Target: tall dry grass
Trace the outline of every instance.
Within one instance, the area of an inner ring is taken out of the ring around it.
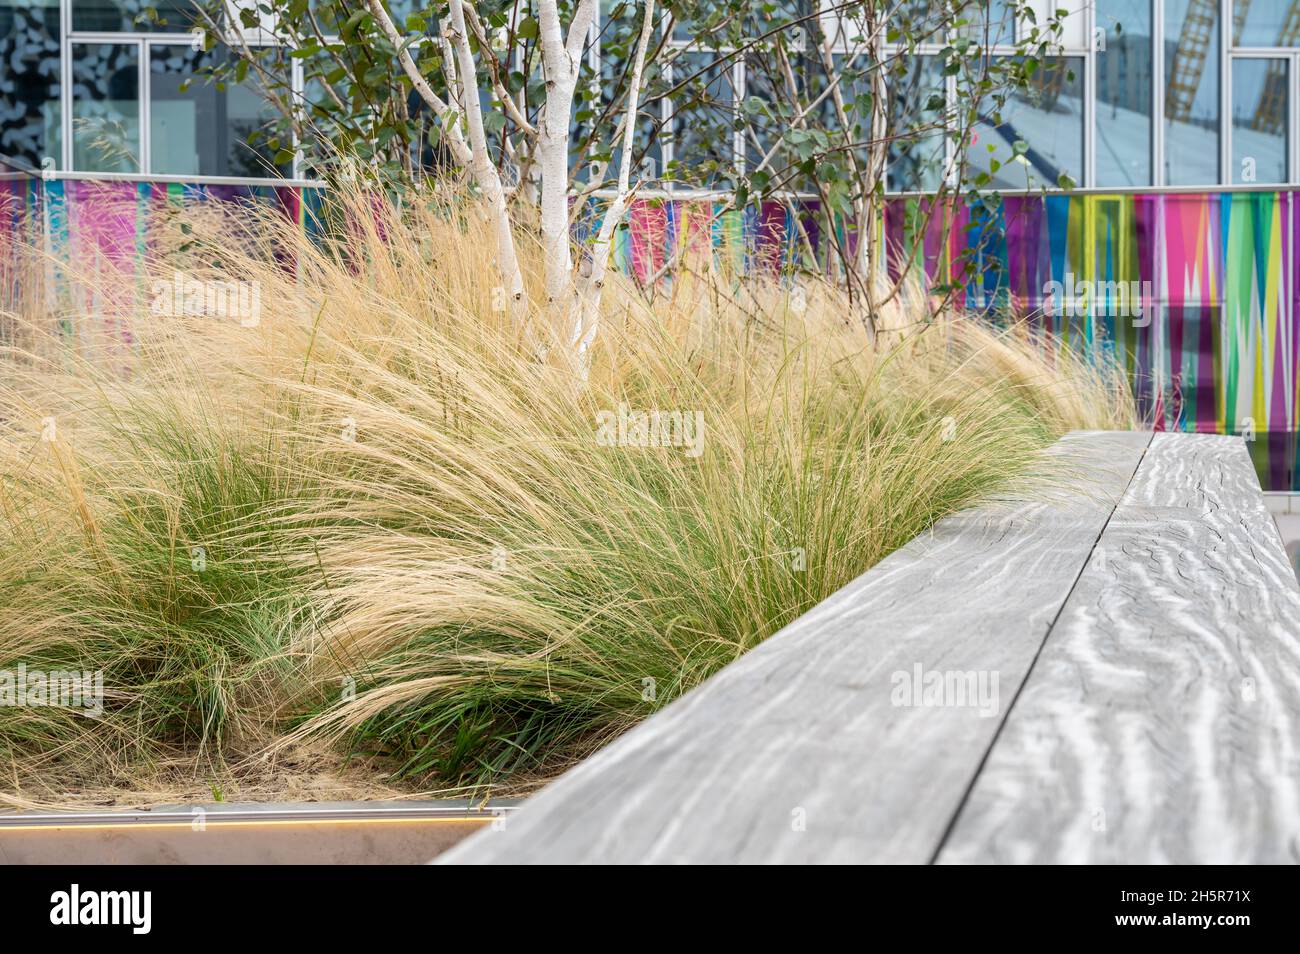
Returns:
[[[97,721],[61,708],[0,708],[0,759],[51,786],[137,785],[164,769],[196,777],[274,760],[302,745],[375,759],[392,778],[445,790],[529,784],[600,745],[731,661],[943,516],[1011,485],[1049,476],[1039,452],[1067,429],[1130,426],[1130,401],[1120,377],[1060,350],[957,317],[921,324],[904,304],[879,317],[890,343],[872,347],[833,288],[730,276],[699,260],[652,300],[620,279],[610,284],[589,375],[579,375],[565,347],[563,317],[539,313],[518,324],[503,306],[491,266],[491,235],[467,204],[428,195],[395,211],[350,197],[326,234],[308,239],[269,212],[192,208],[155,227],[160,239],[142,275],[83,268],[76,281],[113,285],[95,300],[130,303],[122,314],[9,315],[0,369],[0,666],[104,671],[107,712]],[[258,283],[258,322],[153,313],[151,285],[175,275]],[[683,447],[612,442],[601,422],[658,409],[703,425],[673,432]]]

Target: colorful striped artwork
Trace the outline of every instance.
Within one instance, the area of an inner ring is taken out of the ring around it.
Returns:
[[[635,200],[628,211],[624,228],[618,229],[614,252],[615,264],[644,284],[671,266],[696,267],[700,256],[708,257],[709,263],[727,267],[736,275],[758,267],[778,271],[793,261],[795,232],[790,211],[778,202],[742,210],[732,209],[727,202],[702,200],[670,202],[660,199]],[[579,232],[578,239],[597,230],[594,222]]]
[[[52,255],[80,270],[114,268],[129,272],[136,270],[149,246],[149,225],[154,213],[168,207],[209,201],[273,203],[306,228],[311,208],[320,205],[319,189],[290,186],[222,185],[64,179],[43,180],[30,175],[9,175],[0,180],[0,263],[12,262],[12,250],[19,241],[43,248]]]
[[[1300,376],[1300,254],[1294,245],[1300,225],[1300,191],[1017,195],[968,201],[901,198],[887,204],[884,226],[893,277],[911,273],[927,288],[956,286],[955,304],[998,321],[1018,320],[1065,346],[1114,359],[1129,376],[1141,415],[1158,429],[1238,434],[1247,437],[1265,489],[1300,491]],[[736,213],[726,239],[713,236],[719,254],[743,255],[746,268],[778,269],[804,257],[802,245],[818,243],[812,215],[805,219],[802,235],[788,207],[772,203]],[[680,253],[686,223],[701,203],[637,202],[620,239],[619,260],[626,270],[644,282]]]
[[[1299,334],[1300,263],[1294,242],[1300,221],[1300,193],[1285,191],[1010,196],[929,218],[924,236],[916,198],[896,201],[885,216],[897,276],[909,264],[931,286],[961,281],[958,303],[997,320],[1018,319],[1088,353],[1112,355],[1129,374],[1142,413],[1158,429],[1238,434],[1247,438],[1266,490],[1300,490],[1296,435],[1300,427]],[[1071,287],[1084,290],[1073,309],[1059,306]]]
[[[1020,195],[976,201],[905,198],[887,203],[883,226],[893,276],[912,275],[923,289],[951,288],[958,305],[997,321],[1016,320],[1084,353],[1112,356],[1129,375],[1141,413],[1158,429],[1242,434],[1249,442],[1266,489],[1300,491],[1300,250],[1300,191]],[[51,180],[19,176],[0,179],[0,279],[17,281],[4,265],[16,240],[44,242],[47,249],[72,251],[74,262],[133,269],[148,246],[149,211],[170,203],[255,200],[275,203],[306,228],[320,191],[304,188]],[[721,200],[635,200],[615,242],[615,260],[629,274],[646,283],[678,263],[775,274],[818,253],[817,217],[775,201],[737,211]],[[579,241],[595,226],[596,210],[578,229]]]

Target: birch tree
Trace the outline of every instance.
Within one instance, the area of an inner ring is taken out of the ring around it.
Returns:
[[[1028,147],[1002,112],[1013,97],[1034,94],[1049,108],[1062,86],[1050,66],[1059,29],[1051,17],[1039,24],[1033,10],[1045,0],[787,0],[674,0],[666,10],[652,0],[620,0],[601,17],[598,0],[438,0],[397,20],[386,0],[276,0],[271,27],[308,79],[309,94],[270,145],[283,150],[301,142],[342,142],[400,178],[455,173],[473,182],[494,225],[502,283],[518,316],[531,314],[517,245],[523,223],[537,222],[544,275],[531,315],[547,319],[584,365],[595,338],[615,235],[647,182],[716,190],[715,215],[775,200],[788,208],[799,267],[817,271],[844,286],[869,331],[879,308],[898,292],[913,259],[891,273],[880,227],[889,187],[928,193],[907,228],[917,234],[953,207],[953,199],[979,204],[982,190],[1006,181],[1009,167],[1045,176],[1050,163]],[[241,69],[276,82],[262,50],[240,58]],[[1003,10],[1023,29],[1006,37],[988,11]],[[597,224],[575,257],[574,226],[582,218]],[[682,263],[672,256],[647,281],[648,292]],[[598,76],[586,51],[597,32],[605,66]],[[661,146],[665,162],[648,174],[640,160]],[[268,29],[261,9],[238,13],[242,22]],[[209,0],[217,5],[214,28],[235,0]],[[959,263],[951,271],[954,289],[962,281]]]
[[[385,0],[334,0],[276,5],[277,14],[268,28],[265,11],[232,11],[229,0],[216,0],[208,15],[210,43],[220,39],[242,53],[240,66],[217,79],[242,81],[251,70],[270,88],[283,81],[265,63],[265,52],[246,44],[242,28],[272,29],[318,91],[287,118],[290,127],[275,137],[274,147],[287,146],[289,141],[345,142],[380,160],[376,165],[405,178],[421,174],[412,158],[426,141],[434,150],[434,166],[466,176],[478,190],[493,223],[502,282],[518,315],[529,308],[517,246],[520,207],[535,203],[542,250],[545,316],[565,328],[576,353],[585,355],[594,337],[613,235],[625,215],[633,192],[633,139],[642,83],[656,25],[656,4],[644,0],[635,69],[612,80],[613,89],[580,89],[586,52],[600,10],[599,0],[442,0],[397,22]],[[575,262],[572,237],[573,214],[602,186],[616,189],[594,244]],[[575,172],[585,164],[570,145],[578,107],[591,116],[590,130],[606,142],[583,142],[582,156],[610,155],[621,141],[620,175],[611,183],[604,178],[609,162],[588,163],[585,189],[574,188]]]
[[[548,302],[555,303],[567,294],[572,284],[571,241],[569,230],[569,137],[580,61],[598,8],[598,0],[580,0],[566,32],[561,23],[557,0],[538,0],[540,33],[546,92],[538,148],[541,189],[540,220],[545,266],[545,280]]]
[[[598,330],[599,311],[606,273],[611,255],[614,233],[622,222],[632,197],[631,172],[633,160],[635,132],[646,57],[654,27],[655,0],[644,0],[643,20],[634,57],[621,133],[620,162],[616,193],[605,213],[591,251],[590,269],[580,289],[575,317],[572,343],[582,368],[586,369],[588,350]]]

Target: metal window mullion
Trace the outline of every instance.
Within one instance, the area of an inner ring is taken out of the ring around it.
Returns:
[[[111,44],[126,45],[139,42],[146,42],[155,45],[192,46],[194,41],[193,34],[148,34],[107,31],[103,32],[91,32],[83,31],[67,35],[71,43],[92,44]],[[289,47],[293,44],[277,40],[269,40],[254,38],[246,38],[240,45],[252,48]],[[232,44],[220,39],[219,45],[231,50],[238,49]],[[327,42],[337,38],[326,37]]]
[[[674,190],[674,182],[666,178],[667,170],[675,155],[675,120],[674,97],[665,95],[660,102],[661,124],[660,131],[661,154],[660,167],[657,171],[659,177],[664,183],[665,189],[670,195]],[[663,81],[670,90],[673,84],[674,62],[670,57],[662,66]],[[663,130],[667,130],[667,136],[663,135]]]
[[[66,172],[72,168],[73,152],[72,144],[73,128],[72,116],[74,106],[72,92],[72,85],[71,0],[60,0],[60,75],[61,91],[60,95],[61,111],[59,127],[61,141],[60,146],[59,169]]]
[[[1296,149],[1296,132],[1300,127],[1300,93],[1300,63],[1300,53],[1292,51],[1287,58],[1287,185],[1300,181],[1300,149]]]
[[[957,155],[957,145],[954,141],[949,126],[949,122],[957,107],[957,82],[955,76],[945,76],[945,83],[944,161],[944,176],[948,181],[948,185],[952,188],[960,188],[956,159]]]
[[[890,154],[890,149],[888,143],[884,148],[884,153],[881,163],[881,175],[884,193],[889,194]],[[881,84],[881,89],[887,103],[893,103],[890,73],[885,70]],[[882,56],[878,58],[872,69],[882,70],[884,55],[882,51]],[[889,122],[892,114],[886,112],[886,137],[890,136],[892,131],[889,127]],[[917,65],[919,69],[920,61],[918,56]]]
[[[1300,95],[1297,95],[1300,84],[1300,57],[1294,50],[1288,58],[1288,125],[1286,137],[1288,184],[1300,181],[1300,149],[1297,149],[1297,131],[1300,127]],[[1292,300],[1288,295],[1287,301]]]
[[[740,118],[741,105],[745,100],[745,85],[749,78],[745,71],[745,56],[738,56],[732,67],[732,121],[734,122]],[[745,129],[732,130],[732,167],[738,177],[745,174]]]
[[[305,126],[309,115],[305,95],[305,66],[302,60],[291,57],[290,66],[290,100],[294,109],[300,113],[291,126],[291,133],[293,145],[293,156],[291,164],[291,177],[295,179],[301,177],[303,161],[301,137],[298,132],[299,125]]]
[[[176,33],[153,33],[133,31],[69,31],[68,36],[73,42],[92,43],[110,43],[125,44],[137,41],[147,41],[152,43],[190,46],[195,40],[192,32]],[[290,44],[277,38],[266,39],[260,38],[245,38],[244,42],[249,46],[277,46]],[[220,38],[220,44],[229,47],[234,45]]]
[[[732,66],[732,93],[733,97],[732,112],[733,123],[740,118],[741,106],[745,97],[746,77],[744,57],[740,55]],[[745,137],[743,129],[734,129],[732,134],[733,154],[733,169],[738,176],[743,176],[745,172]]]
[[[1220,10],[1220,41],[1219,58],[1220,102],[1219,128],[1220,132],[1220,160],[1219,183],[1223,185],[1230,185],[1232,180],[1232,153],[1231,92],[1232,94],[1231,59],[1233,0],[1223,0]]]
[[[1095,134],[1096,114],[1097,77],[1095,23],[1095,4],[1089,3],[1086,8],[1084,29],[1086,51],[1084,55],[1083,100],[1082,120],[1083,130],[1083,164],[1082,177],[1085,187],[1095,187],[1096,170],[1095,153],[1096,138]]]
[[[1152,0],[1151,59],[1152,66],[1151,157],[1152,166],[1150,183],[1152,187],[1163,186],[1165,179],[1165,131],[1164,108],[1165,82],[1164,53],[1164,0]]]
[[[138,143],[140,154],[138,165],[141,173],[147,176],[151,171],[151,144],[150,140],[151,112],[151,71],[149,67],[149,56],[150,50],[148,41],[142,39],[137,42],[139,77],[139,89],[138,120],[139,124]]]

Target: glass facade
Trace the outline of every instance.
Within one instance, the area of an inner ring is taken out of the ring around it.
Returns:
[[[1167,0],[1165,7],[1164,177],[1166,184],[1180,186],[1200,185],[1220,182],[1220,109],[1219,12],[1215,5],[1204,0]]]
[[[224,51],[194,50],[191,46],[157,45],[150,50],[150,168],[153,173],[179,175],[230,175],[252,177],[274,177],[287,171],[272,164],[273,151],[264,145],[257,149],[249,145],[249,136],[271,123],[276,115],[253,82],[223,84],[220,90],[215,84],[193,81],[194,77],[230,54]]]
[[[736,155],[735,116],[737,99],[735,77],[739,69],[731,62],[719,62],[716,53],[690,53],[678,57],[673,61],[671,77],[674,83],[687,82],[683,93],[674,102],[672,139],[673,159],[666,172],[671,180],[706,187],[726,186],[734,176]]]
[[[1096,0],[1093,44],[1096,63],[1095,162],[1094,184],[1101,187],[1143,187],[1153,185],[1152,140],[1153,135],[1152,14],[1150,0]]]
[[[1234,45],[1254,47],[1291,47],[1300,46],[1300,9],[1290,0],[1237,0],[1237,8],[1234,12]]]
[[[978,117],[965,175],[987,174],[989,189],[1055,188],[1063,182],[1096,189],[1203,187],[1300,182],[1294,125],[1300,112],[1300,3],[1271,0],[1042,0],[1042,11],[1070,10],[1053,64],[997,113]],[[302,165],[274,165],[269,150],[248,145],[249,136],[276,116],[252,80],[219,89],[200,75],[223,52],[194,50],[188,33],[195,20],[189,0],[0,0],[0,155],[27,167],[151,175],[261,177],[304,173]],[[777,85],[792,81],[816,92],[829,82],[818,47],[804,38],[831,37],[833,70],[863,53],[852,18],[835,19],[808,0],[755,4],[744,35],[799,37],[787,79],[762,45],[717,65],[715,59],[733,47],[682,22],[672,23],[644,99],[638,133],[655,187],[725,189],[759,166],[794,118],[776,109]],[[887,190],[930,191],[956,172],[951,139],[940,120],[959,105],[959,83],[945,75],[944,56],[951,38],[939,35],[906,51],[904,67],[887,71]],[[1014,22],[1005,0],[992,0],[960,31],[995,57],[1013,56],[1011,42],[1028,27]],[[628,4],[605,0],[595,35],[618,33],[623,50],[638,21]],[[874,134],[862,106],[870,92],[854,88],[844,98],[863,143]],[[597,42],[592,52],[603,75],[613,77],[621,67]],[[920,0],[901,5],[908,17],[930,18],[939,6]],[[404,0],[389,4],[398,22],[427,4]],[[277,50],[273,33],[263,31],[248,42]],[[281,46],[278,69],[294,70]]]
[[[1003,190],[1053,187],[1065,182],[1082,185],[1084,164],[1083,152],[1084,135],[1082,59],[1057,58],[1048,61],[1034,76],[1028,88],[1011,95],[1001,111],[1000,122],[994,117],[984,118],[976,125],[968,160],[971,171],[989,173],[992,188]],[[1016,158],[1011,149],[1016,142],[1028,143],[1028,149]]]
[[[249,136],[276,118],[254,82],[218,86],[203,71],[219,59],[231,56],[228,50],[197,51],[191,34],[197,15],[191,0],[0,0],[0,156],[15,167],[93,173],[239,177],[282,177],[294,173],[290,165],[274,166],[267,151],[248,146]],[[245,36],[250,48],[275,52],[273,39]]]
[[[1274,184],[1287,182],[1287,130],[1289,110],[1289,60],[1279,58],[1234,58],[1232,65],[1233,90],[1232,113],[1232,141],[1233,147],[1232,178],[1233,184]]]
[[[1051,12],[1066,10],[1058,54],[1026,90],[1015,93],[997,115],[979,117],[964,175],[987,174],[987,188],[1005,190],[1056,188],[1061,182],[1094,189],[1202,187],[1300,182],[1300,161],[1293,143],[1293,111],[1300,115],[1300,4],[1268,0],[1161,0],[1043,0],[1037,23]],[[945,80],[942,59],[948,41],[940,37],[906,51],[906,68],[889,72],[889,128],[912,133],[889,138],[886,187],[892,192],[932,191],[944,176],[956,176],[951,142],[940,127],[918,137],[928,120],[958,108],[959,84]],[[1030,24],[1015,24],[1003,0],[991,0],[984,15],[963,27],[961,33],[988,46],[991,54],[1013,55],[1011,44]],[[745,126],[735,162],[752,164],[770,133]],[[855,28],[843,20],[835,33],[836,63],[853,55]],[[749,96],[763,87],[742,74],[732,82]],[[677,175],[689,178],[690,158],[678,149]],[[710,152],[705,166],[715,182],[722,157]],[[1232,43],[1224,43],[1224,23],[1231,23]],[[689,42],[679,27],[676,43]],[[753,72],[754,56],[741,65]],[[1016,155],[1016,142],[1029,147]],[[934,5],[919,6],[922,16]]]
[[[943,111],[941,102],[945,97],[946,86],[942,72],[943,64],[939,56],[909,56],[904,72],[895,79],[890,102],[889,127],[899,135],[891,138],[887,159],[888,189],[892,191],[933,191],[940,185],[947,163],[947,142],[942,129]]]
[[[74,32],[185,33],[194,27],[196,16],[193,5],[184,0],[70,0],[72,12],[72,28]]]
[[[16,161],[25,168],[58,167],[62,145],[61,86],[59,50],[61,26],[59,0],[0,0],[0,155]]]
[[[73,92],[72,139],[72,165],[77,171],[137,173],[141,171],[140,132],[140,86],[139,47],[134,44],[99,43],[73,43],[72,47],[71,68]]]

